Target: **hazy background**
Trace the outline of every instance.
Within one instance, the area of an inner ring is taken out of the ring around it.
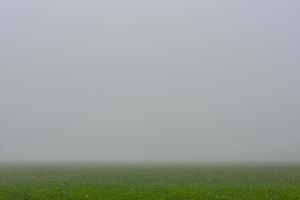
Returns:
[[[229,0],[225,1],[199,0],[102,0],[0,0],[0,161],[300,161],[300,43],[299,0],[294,0]]]

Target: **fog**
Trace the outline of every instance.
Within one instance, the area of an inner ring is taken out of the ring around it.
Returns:
[[[78,0],[0,0],[0,161],[93,161],[97,162],[114,161],[191,161],[195,162],[214,161],[300,161],[300,78],[300,47],[299,0],[286,1],[274,0],[219,1],[201,0],[129,0],[125,1],[117,0],[90,1]]]

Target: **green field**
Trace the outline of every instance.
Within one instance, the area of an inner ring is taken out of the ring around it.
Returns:
[[[220,199],[218,200],[243,199],[256,200],[263,199],[276,200],[280,199],[285,200],[300,200],[300,165],[220,165],[105,165],[44,165],[16,165],[2,164],[0,168],[0,200],[43,200],[50,199],[57,200],[61,199],[72,200],[88,199],[93,200],[101,199],[106,200],[114,199],[123,200],[129,199],[154,200],[167,200]]]

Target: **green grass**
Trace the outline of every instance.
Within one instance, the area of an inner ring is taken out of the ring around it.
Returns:
[[[127,165],[73,165],[58,165],[54,166],[38,165],[24,165],[20,166],[6,165],[2,164],[0,168],[0,200],[61,200],[81,200],[86,199],[95,200],[99,199],[108,200],[114,199],[123,200],[129,199],[154,200],[179,200],[208,199],[229,200],[233,199],[242,200],[258,200],[263,199],[276,200],[280,199],[285,200],[300,200],[300,165],[273,166],[269,165],[217,165],[213,166],[205,165],[137,165],[133,166]]]

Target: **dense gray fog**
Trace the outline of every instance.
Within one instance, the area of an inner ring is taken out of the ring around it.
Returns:
[[[232,0],[223,1],[199,0],[88,0],[0,0],[0,161],[273,161],[300,161],[300,25],[299,0],[248,0],[244,1]]]

